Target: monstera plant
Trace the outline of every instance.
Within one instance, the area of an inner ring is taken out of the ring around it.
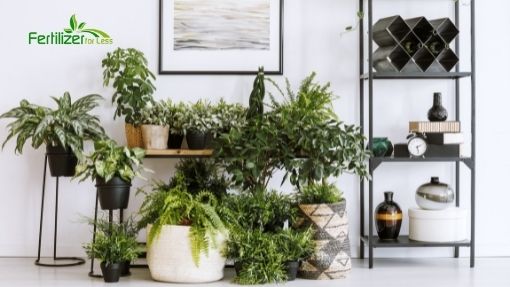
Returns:
[[[98,117],[90,114],[93,109],[98,106],[98,102],[102,97],[94,94],[85,96],[73,102],[69,93],[65,92],[61,98],[51,97],[57,105],[56,109],[41,106],[22,100],[19,107],[14,108],[0,116],[0,118],[11,118],[15,120],[7,126],[9,132],[3,146],[11,139],[17,136],[15,152],[21,154],[26,141],[30,140],[33,148],[38,149],[42,144],[46,145],[47,152],[51,174],[55,176],[73,176],[78,157],[82,157],[83,145],[84,141],[105,138],[104,130],[101,125]]]

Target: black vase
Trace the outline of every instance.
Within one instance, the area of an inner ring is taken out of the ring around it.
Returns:
[[[118,263],[111,264],[107,264],[103,261],[100,265],[102,272],[104,281],[108,283],[112,283],[120,281],[119,280],[121,271],[120,268],[120,264]]]
[[[188,146],[188,148],[192,150],[200,150],[205,148],[206,144],[206,133],[200,132],[191,131],[186,134],[186,139]]]
[[[288,261],[290,262],[286,262],[285,265],[287,276],[287,281],[292,281],[296,279],[298,270],[299,268],[299,261]]]
[[[398,204],[393,201],[393,192],[384,192],[385,201],[380,204],[376,207],[375,215],[376,225],[378,235],[381,240],[393,240],[397,239],[401,228],[402,220],[402,211]]]
[[[442,97],[441,93],[434,93],[434,97],[433,104],[432,108],[428,110],[428,119],[433,122],[447,121],[448,114],[447,110],[442,106]]]
[[[56,146],[46,145],[46,153],[48,157],[48,163],[50,171],[51,176],[56,177],[70,177],[75,175],[75,170],[78,160],[70,148],[65,148],[60,145]]]
[[[126,181],[119,177],[114,177],[107,182],[102,178],[96,178],[96,187],[98,192],[100,205],[103,210],[126,209],[128,205],[131,183]]]
[[[169,135],[168,144],[168,148],[171,149],[180,149],[182,145],[182,140],[183,142],[184,136],[181,134],[174,134],[170,133]]]

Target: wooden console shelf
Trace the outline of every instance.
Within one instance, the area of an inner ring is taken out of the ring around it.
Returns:
[[[198,158],[211,157],[213,153],[212,149],[197,150],[183,149],[168,149],[166,150],[146,150],[146,158]]]

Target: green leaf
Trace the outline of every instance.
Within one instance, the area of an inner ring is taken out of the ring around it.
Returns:
[[[73,31],[73,30],[69,28],[65,28],[64,31],[67,33],[72,33]]]
[[[78,29],[80,29],[80,30],[84,28],[86,24],[87,23],[83,22],[79,24]]]
[[[75,31],[77,27],[77,23],[76,16],[73,14],[70,19],[70,28],[74,31]]]

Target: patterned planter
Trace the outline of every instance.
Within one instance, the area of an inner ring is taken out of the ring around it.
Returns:
[[[347,274],[351,269],[351,257],[348,226],[348,221],[346,209],[346,201],[345,200],[334,204],[323,204],[299,205],[300,212],[302,217],[301,226],[312,226],[315,232],[314,239],[316,246],[315,254],[309,259],[302,263],[298,272],[298,277],[307,279],[326,280],[345,278]]]

